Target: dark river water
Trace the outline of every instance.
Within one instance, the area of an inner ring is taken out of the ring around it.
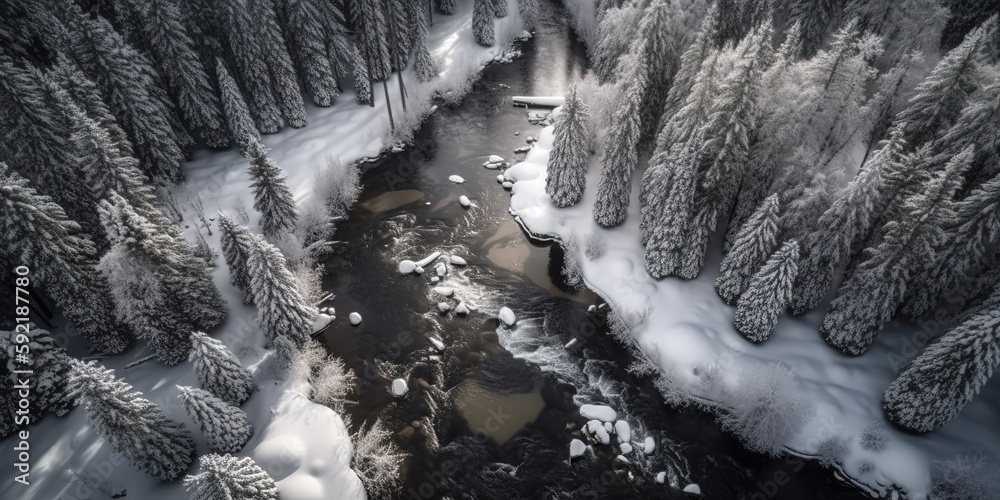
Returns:
[[[562,255],[558,246],[530,242],[507,213],[509,194],[496,182],[498,171],[484,169],[482,163],[493,153],[513,162],[523,157],[512,152],[542,128],[528,123],[525,109],[512,107],[512,95],[559,95],[586,71],[586,50],[570,31],[566,12],[554,0],[541,0],[542,16],[533,39],[520,44],[524,55],[511,63],[490,65],[459,107],[438,109],[417,132],[414,146],[365,166],[361,202],[339,229],[339,239],[351,242],[345,253],[328,261],[325,287],[337,296],[332,302],[341,318],[356,310],[365,318],[357,328],[342,319],[324,333],[322,341],[358,374],[357,403],[347,408],[354,429],[379,417],[394,433],[397,444],[408,454],[399,498],[473,498],[484,499],[685,498],[678,488],[697,482],[708,499],[779,499],[866,498],[861,492],[835,479],[832,471],[793,457],[769,458],[746,452],[704,412],[667,406],[649,379],[628,373],[633,357],[608,335],[599,314],[588,313],[588,306],[601,302],[592,292],[571,290],[559,279]],[[586,420],[578,414],[579,403],[608,404],[632,425],[634,440],[654,436],[658,450],[648,457],[638,448],[622,464],[610,446],[594,446],[594,453],[568,462],[569,444]],[[469,266],[449,266],[439,283],[432,283],[433,265],[422,275],[399,275],[396,267],[401,259],[418,260],[436,251],[465,258]],[[515,328],[500,328],[495,313],[505,305],[518,315]],[[394,398],[387,389],[394,378],[406,378],[410,390],[404,398]],[[461,300],[472,310],[467,316],[438,312],[439,301],[453,307]],[[474,206],[464,210],[457,201],[461,194],[470,197]],[[454,295],[448,298],[432,290],[437,285],[451,288]],[[665,485],[653,480],[660,471],[667,472]],[[461,185],[448,181],[452,174],[466,179]],[[563,346],[576,337],[577,342],[570,350]]]

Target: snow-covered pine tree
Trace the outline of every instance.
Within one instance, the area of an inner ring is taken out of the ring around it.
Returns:
[[[789,6],[789,26],[796,23],[800,25],[802,51],[799,55],[805,58],[811,57],[822,44],[824,36],[830,22],[840,10],[841,4],[840,0],[795,0]]]
[[[506,17],[508,13],[508,9],[507,0],[493,0],[493,4],[494,12],[495,17],[500,18]]]
[[[630,2],[618,7],[613,7],[606,10],[601,17],[597,27],[596,43],[591,56],[593,69],[600,82],[604,84],[618,81],[620,61],[635,40],[634,34],[643,14],[643,8],[639,5]]]
[[[217,60],[217,73],[221,96],[221,103],[225,115],[227,128],[234,142],[240,149],[244,156],[248,156],[253,147],[260,139],[260,135],[241,92],[235,81],[230,75],[221,59]]]
[[[955,418],[964,406],[976,396],[991,377],[1000,362],[1000,310],[987,306],[980,309],[959,325],[936,340],[915,359],[908,364],[884,394],[884,409],[889,419],[900,426],[920,432],[927,432]],[[993,296],[1000,298],[1000,288],[996,288]]]
[[[588,109],[577,94],[576,85],[570,87],[556,122],[553,146],[550,153],[546,183],[546,192],[557,207],[566,207],[574,205],[581,199],[585,188],[589,154],[587,145],[586,124],[588,117]]]
[[[638,160],[638,145],[641,133],[640,110],[643,104],[642,97],[645,93],[644,87],[648,84],[645,78],[645,70],[641,62],[635,66],[633,76],[629,82],[622,105],[615,113],[605,145],[605,150],[601,159],[602,168],[593,215],[596,222],[604,227],[613,227],[621,225],[626,219],[631,194],[631,178]]]
[[[677,44],[677,30],[681,27],[678,18],[682,15],[675,3],[669,0],[652,0],[646,8],[634,36],[637,42],[632,44],[631,55],[643,63],[636,69],[644,72],[643,78],[644,84],[638,89],[641,93],[639,110],[640,132],[645,141],[653,139],[666,103],[668,93],[678,63]]]
[[[283,233],[294,230],[297,218],[297,212],[293,196],[286,183],[283,171],[267,154],[263,146],[259,144],[254,148],[257,152],[251,160],[249,169],[254,195],[254,202],[253,206],[261,215],[261,230],[269,238],[277,238]]]
[[[216,453],[235,453],[243,448],[252,435],[253,429],[245,412],[239,408],[228,403],[216,397],[209,392],[201,389],[177,385],[178,395],[187,413],[201,430],[207,440],[209,449]]]
[[[236,457],[229,455],[205,454],[200,459],[200,470],[198,474],[187,476],[184,480],[184,485],[191,494],[191,500],[278,500],[279,496],[274,480],[249,457]]]
[[[122,379],[116,378],[112,370],[103,367],[95,361],[87,362],[70,359],[72,369],[68,383],[69,394],[81,405],[87,409],[91,429],[110,443],[113,451],[126,457],[140,470],[161,480],[174,480],[181,476],[193,462],[195,457],[195,444],[191,433],[181,424],[167,417],[159,407],[143,397]]]
[[[5,438],[21,428],[16,422],[17,410],[19,399],[16,388],[14,390],[14,383],[9,380],[11,374],[7,368],[6,363],[0,358],[0,439]]]
[[[14,331],[0,331],[0,363],[5,363],[12,379],[16,383],[14,370],[31,370],[31,396],[29,400],[30,407],[28,415],[32,423],[38,421],[44,413],[51,412],[60,417],[70,410],[73,405],[67,391],[67,377],[70,370],[69,359],[65,351],[51,336],[48,331],[33,324],[18,324]],[[16,363],[17,348],[27,344],[30,353],[29,364]],[[22,334],[25,338],[14,340]]]
[[[372,82],[378,82],[388,79],[392,72],[389,39],[389,22],[386,18],[382,0],[358,0],[351,3],[351,14],[355,27],[355,43],[362,57],[366,63],[368,79]]]
[[[388,20],[391,66],[394,71],[401,71],[406,68],[411,54],[415,25],[418,21],[410,17],[415,13],[424,13],[422,1],[411,1],[391,2],[383,3],[385,10],[385,15]],[[414,3],[417,8],[413,9]]]
[[[112,144],[119,148],[121,154],[130,156],[134,154],[133,149],[128,137],[107,105],[104,101],[96,84],[82,72],[77,64],[63,54],[56,56],[56,62],[48,75],[57,86],[65,91],[74,104],[84,110],[86,116],[100,125],[110,137]]]
[[[735,327],[745,338],[755,343],[760,343],[766,340],[773,330],[779,317],[790,301],[798,268],[799,249],[796,240],[788,240],[766,262],[752,278],[746,291],[739,299],[735,319]]]
[[[369,77],[366,58],[363,57],[360,46],[356,44],[352,47],[353,65],[353,81],[356,97],[359,104],[368,105],[374,105],[372,93],[372,82]]]
[[[962,44],[948,52],[937,64],[932,72],[915,90],[906,108],[899,113],[897,120],[903,130],[905,141],[915,147],[933,139],[953,124],[968,101],[970,95],[982,85],[983,77],[976,57],[990,27],[989,22],[996,23],[994,19],[969,33]]]
[[[866,251],[865,260],[856,267],[850,277],[842,284],[825,317],[820,331],[826,341],[849,355],[862,355],[874,341],[886,322],[890,320],[903,300],[913,275],[933,263],[936,249],[944,239],[944,226],[954,218],[952,199],[962,183],[972,157],[971,147],[951,160],[944,171],[937,173],[924,185],[922,190],[904,203],[904,216],[886,223],[886,234],[878,247]]]
[[[259,131],[266,134],[277,132],[284,123],[272,84],[272,80],[264,47],[257,38],[257,20],[252,10],[249,0],[220,0],[214,4],[214,13],[218,15],[219,24],[218,29],[229,50],[229,60],[234,63],[233,67],[237,75],[237,79],[245,86],[246,92],[243,94]],[[228,122],[232,127],[232,116]]]
[[[522,22],[522,24],[525,30],[532,30],[535,26],[538,16],[538,0],[517,0],[518,9]]]
[[[685,239],[682,247],[678,250],[680,254],[677,275],[686,280],[691,280],[696,278],[704,264],[706,250],[718,219],[717,211],[704,201],[695,197],[691,202],[691,211],[693,215],[686,229]]]
[[[670,126],[672,130],[665,144],[667,148],[676,142],[687,141],[698,127],[705,122],[715,88],[716,77],[715,72],[718,53],[714,46],[718,25],[718,8],[712,5],[702,22],[701,27],[694,40],[680,57],[680,65],[668,92],[660,127]]]
[[[339,94],[336,78],[335,63],[335,54],[329,54],[328,37],[339,35],[333,25],[335,20],[321,14],[325,8],[319,0],[285,0],[282,4],[286,29],[290,39],[289,44],[299,67],[306,87],[311,94],[314,102],[319,106],[327,107],[332,105],[334,100]]]
[[[776,193],[766,199],[741,229],[730,251],[721,262],[720,275],[715,283],[715,289],[724,302],[733,306],[747,288],[758,271],[771,255],[777,242],[778,228],[779,198]]]
[[[428,82],[437,76],[440,70],[437,63],[430,53],[428,45],[428,23],[427,14],[423,7],[423,3],[418,1],[409,2],[411,10],[411,16],[413,24],[413,33],[412,48],[415,58],[414,67],[419,82],[424,83]]]
[[[270,341],[280,336],[288,337],[300,346],[309,338],[313,321],[317,311],[310,305],[306,303],[297,287],[295,278],[288,268],[284,257],[278,249],[259,236],[254,251],[250,256],[251,280],[253,295],[258,312],[258,321]]]
[[[249,398],[253,390],[253,382],[251,372],[241,365],[237,357],[220,341],[213,338],[202,332],[193,332],[191,336],[192,348],[189,359],[193,364],[201,387],[231,405],[239,406]]]
[[[456,0],[438,0],[437,5],[438,9],[442,14],[449,15],[453,14],[456,6]]]
[[[975,146],[972,171],[977,174],[974,178],[974,184],[978,184],[1000,172],[1000,164],[995,163],[996,152],[1000,150],[1000,82],[994,82],[973,96],[970,103],[962,111],[957,121],[933,146],[935,168],[939,168],[947,159],[969,147]]]
[[[67,46],[82,68],[100,87],[111,109],[129,135],[133,147],[145,174],[158,183],[176,182],[183,177],[181,163],[185,158],[184,148],[171,121],[175,116],[175,111],[159,85],[159,78],[148,59],[124,40],[104,18],[90,16],[72,7],[75,12],[67,14],[71,36]]]
[[[162,76],[188,127],[196,132],[211,148],[224,148],[230,144],[219,101],[216,96],[208,74],[195,49],[195,44],[187,30],[182,13],[177,3],[166,1],[127,0],[121,3],[126,6],[125,16],[133,16],[145,42],[144,47],[152,56]]]
[[[495,0],[474,0],[473,15],[473,32],[475,40],[480,46],[491,47],[495,44],[494,17],[494,4]]]
[[[220,246],[230,274],[230,283],[235,287],[243,291],[243,304],[253,304],[253,298],[251,294],[249,258],[256,243],[255,235],[246,227],[238,224],[226,215],[220,212],[218,216],[220,233]]]
[[[262,52],[266,58],[266,66],[270,73],[276,102],[287,124],[295,128],[305,127],[308,121],[295,67],[290,56],[284,35],[278,22],[273,0],[249,0],[256,31],[256,40],[262,47]]]
[[[49,295],[63,310],[64,315],[71,321],[84,339],[97,351],[112,354],[121,353],[128,345],[131,332],[116,318],[107,281],[97,270],[97,256],[93,242],[80,233],[80,226],[67,218],[65,212],[48,197],[38,194],[25,179],[0,162],[0,203],[5,207],[0,219],[0,238],[6,251],[32,270],[31,280]]]
[[[654,157],[654,164],[649,167],[657,169],[650,181],[651,188],[644,207],[648,221],[648,236],[645,242],[645,267],[648,273],[656,279],[680,274],[682,265],[681,251],[685,243],[689,226],[693,223],[694,213],[693,199],[696,182],[700,144],[699,137],[686,143],[675,144],[662,159]]]

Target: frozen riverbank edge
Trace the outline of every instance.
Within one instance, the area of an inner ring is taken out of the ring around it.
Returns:
[[[553,139],[553,126],[549,126],[523,161],[504,172],[507,180],[514,181],[509,211],[530,238],[539,241],[558,241],[579,264],[583,284],[611,305],[618,315],[649,315],[630,332],[638,352],[657,367],[664,384],[695,403],[725,408],[740,390],[744,374],[778,362],[795,370],[799,395],[781,395],[807,398],[816,410],[804,426],[781,441],[781,449],[791,454],[830,463],[834,473],[872,495],[895,497],[902,491],[911,499],[924,499],[930,493],[932,462],[974,453],[1000,456],[1000,431],[994,425],[1000,414],[1000,398],[990,386],[952,422],[927,435],[906,434],[888,425],[881,412],[881,393],[910,356],[919,328],[911,324],[892,324],[866,356],[849,359],[823,343],[817,329],[826,305],[802,317],[783,316],[769,342],[755,346],[746,341],[732,328],[734,310],[718,298],[713,287],[721,257],[720,238],[715,238],[700,277],[689,282],[674,278],[656,281],[645,272],[639,235],[638,182],[642,172],[635,172],[628,222],[619,228],[599,228],[591,216],[600,169],[599,156],[591,156],[584,199],[576,206],[562,209],[554,207],[545,192],[545,167]],[[861,446],[862,434],[874,423],[882,423],[887,442],[879,452]],[[603,255],[592,260],[585,255],[591,238],[600,238]],[[709,372],[705,368],[715,368],[713,380],[699,375]]]

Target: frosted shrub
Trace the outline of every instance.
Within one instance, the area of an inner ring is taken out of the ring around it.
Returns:
[[[821,463],[828,466],[833,464],[838,460],[845,456],[849,452],[848,444],[842,437],[832,437],[821,442],[817,454],[818,458]]]
[[[329,211],[334,218],[344,217],[357,200],[360,193],[360,172],[356,165],[345,163],[339,159],[328,156],[324,167],[314,173],[313,186],[313,192],[323,203]]]
[[[610,129],[614,112],[618,106],[621,90],[620,86],[612,84],[601,85],[595,75],[591,72],[582,80],[576,84],[578,94],[581,100],[589,105],[590,118],[585,122],[585,130],[589,146],[589,150],[592,154],[597,151],[599,145],[603,143],[606,132]]]
[[[585,255],[591,260],[595,260],[603,256],[606,250],[606,240],[600,231],[594,231],[587,237]]]
[[[399,472],[404,456],[392,441],[390,433],[380,420],[376,420],[368,429],[361,428],[351,436],[354,449],[352,460],[352,468],[361,480],[364,485],[369,498],[388,498],[394,496],[399,487],[400,479]]]
[[[353,370],[348,370],[342,360],[332,355],[324,359],[323,365],[314,371],[311,399],[315,402],[330,407],[339,413],[343,413],[345,403],[348,401],[347,397],[352,391],[356,382]]]
[[[322,279],[324,266],[320,265],[311,266],[303,262],[296,266],[292,271],[294,275],[297,287],[305,303],[314,306],[318,305],[322,300],[324,296],[324,292],[322,286]]]
[[[567,285],[575,289],[580,288],[583,284],[583,278],[578,259],[577,261],[578,247],[575,235],[568,237],[562,245],[563,251],[563,260],[562,275]]]
[[[984,455],[963,455],[948,460],[934,462],[933,481],[932,491],[929,497],[934,500],[992,500],[1000,497],[1000,470],[994,462]]]
[[[872,451],[880,451],[884,449],[888,441],[888,436],[884,422],[876,421],[865,428],[860,437],[860,444],[864,449]]]
[[[730,393],[726,403],[731,408],[719,416],[719,421],[724,429],[736,435],[745,446],[752,451],[772,455],[779,454],[783,442],[798,431],[814,414],[815,406],[809,399],[802,395],[793,371],[784,365],[773,363],[766,365],[755,365],[746,369],[737,387]]]

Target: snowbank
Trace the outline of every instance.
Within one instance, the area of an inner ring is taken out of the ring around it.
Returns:
[[[635,174],[628,220],[621,228],[602,229],[593,221],[592,212],[600,169],[598,157],[591,158],[584,198],[576,207],[556,209],[545,192],[546,165],[553,140],[552,127],[546,127],[525,160],[505,171],[505,179],[514,182],[509,213],[537,239],[566,239],[574,235],[579,242],[596,232],[605,233],[606,252],[594,261],[585,256],[583,245],[575,251],[586,285],[609,302],[620,317],[647,317],[633,328],[631,335],[648,358],[657,361],[665,381],[685,395],[722,404],[738,390],[743,375],[771,363],[783,363],[794,370],[804,397],[814,403],[816,410],[806,425],[781,443],[786,450],[809,458],[817,455],[823,442],[843,438],[848,453],[836,459],[837,467],[862,487],[880,495],[888,493],[895,485],[905,489],[911,499],[925,499],[931,486],[931,462],[977,451],[1000,458],[1000,386],[992,384],[953,421],[928,435],[909,435],[887,425],[888,444],[882,451],[870,451],[860,446],[860,435],[871,423],[885,421],[881,409],[882,394],[906,360],[918,353],[924,334],[913,324],[894,324],[885,330],[874,347],[862,357],[848,358],[826,345],[818,333],[822,309],[800,317],[782,317],[770,339],[759,346],[748,343],[733,328],[734,308],[724,304],[712,289],[721,259],[720,237],[716,236],[700,277],[689,282],[674,278],[656,281],[645,272],[639,233],[638,185],[641,172]],[[704,377],[704,373],[716,373],[721,377]]]

